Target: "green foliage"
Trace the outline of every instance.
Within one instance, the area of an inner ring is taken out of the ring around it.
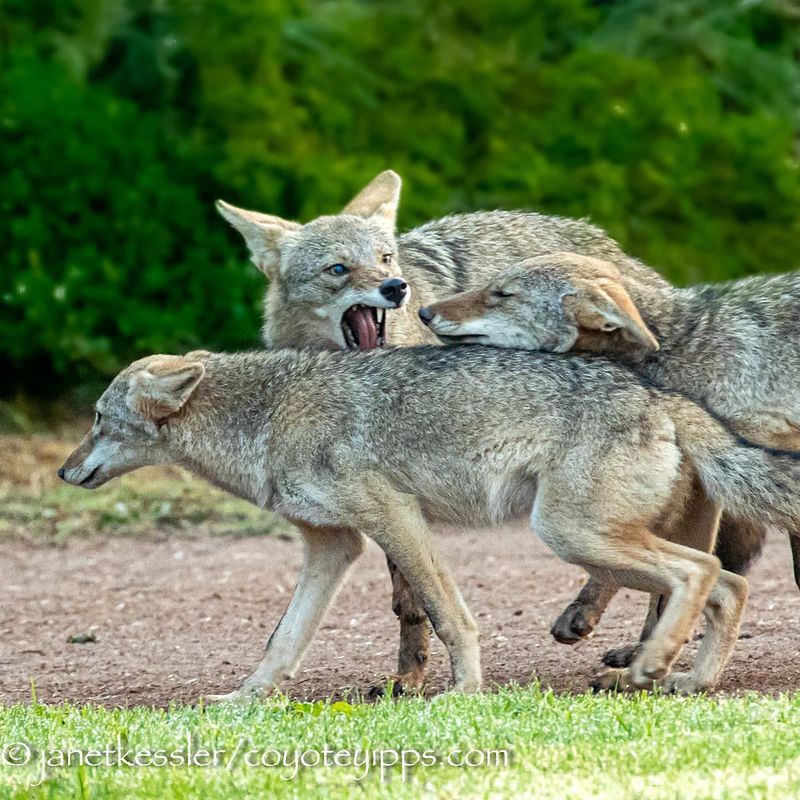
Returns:
[[[0,277],[0,363],[9,379],[3,389],[57,387],[103,373],[142,353],[201,345],[230,348],[256,345],[261,279],[246,262],[244,247],[212,211],[214,197],[302,220],[335,210],[378,170],[391,166],[407,180],[400,221],[407,226],[445,213],[487,207],[526,208],[594,219],[631,250],[681,283],[795,268],[800,221],[800,167],[797,156],[800,30],[789,3],[716,0],[629,0],[608,4],[589,0],[428,3],[418,0],[240,0],[8,0],[0,15],[0,238],[5,259]]]
[[[212,209],[213,184],[195,169],[189,153],[167,135],[160,120],[102,89],[91,91],[73,82],[53,65],[19,56],[5,70],[0,106],[3,124],[0,160],[4,266],[0,278],[3,313],[0,319],[4,367],[20,382],[52,384],[52,371],[74,382],[94,371],[110,374],[124,361],[150,351],[171,351],[201,344],[248,346],[255,338],[260,281],[242,265]]]

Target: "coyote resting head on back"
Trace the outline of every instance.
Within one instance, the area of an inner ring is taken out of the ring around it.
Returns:
[[[613,357],[615,346],[629,355],[637,352],[644,355],[658,351],[659,343],[643,319],[637,307],[625,289],[619,271],[610,262],[574,253],[560,253],[549,256],[529,259],[502,271],[484,286],[474,291],[464,292],[421,309],[420,318],[445,343],[477,343],[503,347],[561,353],[572,351],[600,351]]]

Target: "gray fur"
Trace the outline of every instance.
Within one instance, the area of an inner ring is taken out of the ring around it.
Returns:
[[[479,289],[430,306],[432,329],[450,341],[477,341],[495,346],[560,352],[581,351],[599,354],[623,362],[655,385],[682,392],[712,411],[746,439],[777,449],[800,450],[800,335],[796,321],[800,316],[800,274],[755,277],[726,283],[678,289],[662,282],[643,280],[640,270],[631,270],[626,260],[603,261],[568,251],[527,260],[506,269]],[[722,520],[718,550],[725,568],[743,574],[761,549],[766,527],[757,521],[736,523],[728,514],[736,505],[731,501]],[[599,613],[576,601],[559,619],[552,632],[561,641],[573,641],[592,630],[584,618],[599,619]],[[800,547],[791,540],[796,579],[800,587]],[[796,535],[799,531],[785,518],[781,523]],[[592,586],[585,595],[607,597]]]
[[[400,178],[389,170],[379,175],[352,200],[339,215],[321,218],[303,225],[221,204],[220,211],[244,236],[256,264],[271,278],[265,299],[264,342],[267,347],[342,348],[346,345],[339,327],[346,308],[357,303],[375,305],[375,288],[388,277],[402,275],[411,285],[411,301],[401,308],[387,312],[388,344],[403,345],[439,342],[417,320],[418,309],[455,292],[478,288],[502,270],[526,258],[565,250],[614,261],[644,286],[669,288],[667,283],[655,272],[629,256],[603,230],[586,222],[522,211],[490,211],[452,215],[428,223],[394,238],[394,222],[400,194]],[[394,588],[393,607],[401,620],[399,674],[406,688],[418,688],[424,680],[429,634],[420,606],[400,572],[390,566]],[[721,530],[736,541],[720,552],[741,556],[722,566],[737,569],[759,551],[758,541],[748,550],[752,538],[735,522],[725,519]],[[344,260],[353,272],[346,278],[333,282],[324,268]],[[379,262],[382,253],[393,254],[390,267]]]
[[[793,522],[800,521],[800,464],[744,444],[690,401],[641,385],[627,369],[602,359],[554,356],[476,347],[421,347],[356,354],[289,351],[227,355],[198,352],[185,357],[153,356],[135,363],[118,376],[96,404],[100,419],[63,467],[65,480],[91,488],[146,463],[179,463],[231,492],[285,516],[305,530],[309,551],[328,554],[303,570],[302,589],[274,634],[264,662],[245,686],[247,693],[273,685],[291,674],[345,571],[359,553],[361,533],[375,538],[408,577],[451,656],[456,687],[467,692],[480,686],[476,628],[442,562],[433,554],[425,523],[435,521],[472,525],[492,524],[530,515],[532,527],[562,558],[630,588],[670,593],[667,610],[629,671],[619,678],[638,688],[666,678],[686,633],[703,607],[712,627],[694,672],[667,680],[666,687],[688,692],[713,685],[735,641],[747,586],[707,554],[658,537],[682,519],[694,471],[713,497],[752,517],[776,513]]]

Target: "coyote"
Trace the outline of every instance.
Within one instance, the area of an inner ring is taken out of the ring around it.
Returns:
[[[699,480],[711,501],[736,515],[795,527],[800,519],[800,463],[796,454],[774,453],[746,442],[685,397],[646,386],[627,368],[602,359],[476,347],[448,348],[427,346],[360,353],[283,351],[224,355],[199,351],[183,356],[149,356],[123,370],[99,399],[92,428],[58,473],[75,486],[95,488],[116,476],[148,464],[177,463],[237,495],[284,516],[299,527],[306,542],[305,562],[290,606],[270,638],[263,661],[231,698],[260,693],[291,676],[343,577],[364,546],[364,534],[375,539],[411,583],[449,654],[455,690],[475,691],[481,684],[477,627],[443,563],[434,552],[427,526],[432,521],[485,526],[528,516],[533,530],[563,559],[612,584],[669,596],[662,616],[629,667],[612,677],[622,685],[690,692],[713,686],[734,644],[747,592],[746,579],[723,570],[717,557],[678,543],[693,536],[692,486]],[[709,623],[692,672],[670,675],[672,664],[701,611]]]
[[[376,177],[337,215],[320,217],[304,225],[262,213],[240,209],[218,200],[217,210],[245,239],[253,262],[269,279],[264,308],[263,341],[268,349],[293,348],[368,350],[386,344],[401,346],[439,342],[416,319],[419,307],[471,287],[477,287],[504,268],[530,256],[570,250],[616,261],[630,261],[632,270],[640,269],[641,279],[662,282],[659,277],[627,256],[601,229],[580,221],[523,212],[496,211],[447,216],[395,237],[401,182],[398,174],[387,170]]]
[[[447,216],[395,237],[395,225],[402,181],[393,171],[378,174],[338,215],[321,217],[305,225],[218,202],[219,212],[243,235],[255,265],[270,279],[266,295],[263,340],[268,348],[299,348],[367,350],[387,344],[397,346],[439,342],[417,319],[417,309],[456,292],[480,286],[504,268],[531,256],[570,250],[620,263],[644,285],[669,288],[659,275],[627,255],[604,231],[585,222],[526,212],[493,211]],[[393,609],[400,619],[400,645],[395,690],[421,688],[426,672],[430,631],[424,612],[403,576],[389,561],[393,584]],[[756,524],[728,524],[726,541],[739,543],[742,553],[725,554],[724,568],[739,572],[760,546],[760,538],[747,536]]]
[[[599,354],[624,363],[654,385],[681,392],[695,400],[745,438],[771,448],[800,451],[800,336],[796,324],[800,309],[800,274],[758,276],[726,283],[680,289],[640,280],[620,265],[570,252],[534,258],[506,269],[482,287],[420,309],[420,318],[444,341],[563,353],[577,351]],[[588,634],[613,595],[613,590],[592,579],[561,617],[552,630],[558,640],[570,642]],[[617,667],[631,657],[634,649],[626,646],[606,653],[605,662]],[[800,587],[800,537],[791,535],[795,580]],[[737,538],[720,531],[720,547],[737,546]],[[654,623],[655,600],[643,636]],[[706,540],[699,539],[695,546],[708,549],[711,531]],[[760,527],[754,527],[753,539],[760,542]]]

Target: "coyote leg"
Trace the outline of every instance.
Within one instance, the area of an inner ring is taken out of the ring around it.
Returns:
[[[389,557],[386,558],[393,585],[392,607],[399,620],[400,626],[400,635],[397,672],[395,689],[401,691],[412,691],[421,689],[424,685],[429,654],[431,627],[424,608],[406,579]]]
[[[299,527],[305,543],[304,562],[296,588],[286,611],[268,640],[265,656],[254,672],[239,689],[226,695],[210,696],[210,700],[233,700],[258,695],[292,677],[302,657],[351,565],[365,549],[364,537],[355,531],[346,529]]]
[[[795,581],[796,585],[800,588],[800,532],[794,531],[790,535],[790,545],[792,556]]]
[[[675,523],[665,535],[669,540],[705,552],[713,552],[721,515],[721,508],[708,497],[699,480],[695,477],[693,483],[692,492],[679,522]],[[606,652],[602,657],[602,662],[608,666],[618,668],[629,666],[644,643],[650,636],[658,620],[666,605],[667,597],[656,595],[651,597],[648,613],[637,644],[622,645]]]
[[[455,691],[470,692],[481,689],[481,675],[477,625],[466,606],[448,570],[433,551],[431,535],[417,502],[409,496],[399,493],[386,481],[374,475],[358,481],[364,494],[359,498],[351,501],[359,506],[354,515],[355,527],[368,533],[382,548],[388,557],[397,567],[420,599],[438,637],[446,647],[450,659]]]
[[[605,652],[601,658],[602,662],[609,667],[620,668],[629,666],[641,647],[642,643],[650,637],[668,599],[664,595],[652,594],[650,598],[647,615],[637,643],[618,646]]]
[[[664,610],[651,635],[641,646],[629,668],[616,675],[610,673],[612,684],[608,682],[609,674],[600,676],[593,684],[593,688],[610,688],[615,684],[624,687],[649,688],[666,677],[706,603],[720,572],[718,559],[713,556],[662,540],[650,533],[649,537],[637,537],[643,546],[634,554],[626,548],[627,568],[613,568],[621,584],[630,588],[654,591],[656,586],[660,585],[659,593],[668,596]],[[610,569],[609,561],[602,558],[594,559],[594,565],[583,565],[588,568]]]
[[[559,642],[563,644],[573,644],[591,633],[611,600],[618,591],[618,587],[603,582],[590,576],[578,595],[563,611],[551,628],[550,633]]]
[[[728,659],[737,640],[741,621],[748,593],[748,584],[744,577],[723,570],[709,595],[703,612],[706,619],[706,631],[698,652],[693,670],[687,673],[673,673],[666,680],[663,686],[666,690],[684,694],[692,693],[712,688],[716,683]]]
[[[639,537],[635,554],[626,548],[625,556],[629,561],[628,567],[613,569],[623,585],[653,592],[656,586],[660,585],[659,593],[668,597],[665,607],[649,638],[640,647],[629,668],[600,675],[592,686],[597,689],[620,687],[650,688],[667,676],[716,583],[720,571],[717,557],[662,540],[652,534]],[[611,559],[595,558],[593,566],[583,565],[588,569],[594,568],[609,569]],[[718,639],[708,647],[713,648]]]
[[[625,676],[627,684],[642,688],[651,687],[655,681],[665,678],[704,606],[720,572],[719,560],[714,556],[661,539],[644,524],[633,522],[623,523],[597,519],[593,524],[580,514],[573,518],[572,510],[561,501],[561,487],[557,485],[551,495],[546,486],[541,486],[531,519],[533,530],[564,560],[577,564],[602,581],[629,588],[668,596],[664,610],[650,637],[641,647]]]

